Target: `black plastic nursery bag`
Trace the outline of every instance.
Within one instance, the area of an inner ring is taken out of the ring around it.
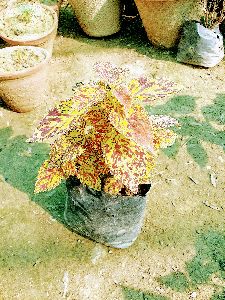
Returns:
[[[224,55],[223,37],[218,26],[214,29],[210,29],[206,28],[201,24],[194,21],[191,21],[184,24],[183,31],[178,47],[177,60],[184,63],[206,67],[214,67],[223,59]]]
[[[133,196],[112,196],[101,191],[96,191],[84,185],[73,179],[68,179],[67,184],[68,196],[64,215],[66,222],[70,228],[80,235],[101,243],[117,248],[128,248],[136,239],[141,230],[144,218],[147,197],[139,195]]]

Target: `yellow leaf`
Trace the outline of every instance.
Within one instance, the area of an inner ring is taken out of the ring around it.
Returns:
[[[105,136],[105,140],[102,143],[103,152],[107,163],[109,165],[110,171],[116,179],[120,181],[135,194],[138,192],[138,185],[143,182],[141,181],[146,179],[147,173],[150,169],[150,165],[153,166],[153,156],[148,153],[144,148],[138,145],[133,141],[128,139],[114,129],[109,134]]]
[[[77,176],[83,184],[85,184],[92,188],[96,190],[101,190],[101,176],[109,173],[109,169],[105,162],[102,152],[100,153],[97,151],[93,150],[93,149],[90,144],[88,147],[87,145],[86,151],[80,156],[79,157],[78,161]]]
[[[152,128],[150,120],[148,116],[143,107],[139,105],[134,105],[125,112],[120,105],[118,108],[111,111],[109,117],[111,124],[122,134],[126,137],[133,140],[139,145],[145,148],[149,151],[154,152],[153,141]]]
[[[44,191],[50,190],[54,188],[59,185],[61,181],[64,177],[63,173],[62,173],[61,169],[60,169],[56,167],[49,167],[50,160],[46,160],[42,165],[39,170],[37,180],[35,184],[35,191],[33,192],[38,193]]]
[[[47,116],[43,118],[33,135],[29,140],[30,142],[47,140],[58,136],[65,133],[72,128],[79,126],[82,118],[90,109],[93,105],[99,103],[97,102],[103,101],[106,96],[106,92],[100,85],[96,84],[95,86],[82,86],[76,90],[76,93],[73,98],[65,100],[60,102],[51,110],[49,112]]]
[[[110,177],[106,179],[104,186],[104,190],[105,192],[110,194],[113,195],[118,195],[121,190],[122,189],[124,185],[123,186],[122,182],[114,177]]]

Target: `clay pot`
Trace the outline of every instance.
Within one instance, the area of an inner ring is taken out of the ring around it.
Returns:
[[[90,36],[96,37],[100,37],[112,35],[120,30],[120,26],[121,6],[120,0],[69,0],[69,2],[73,8],[76,16],[81,27],[86,34]]]
[[[160,47],[171,48],[177,45],[180,35],[180,31],[185,21],[190,20],[200,20],[201,16],[204,15],[204,5],[203,1],[199,0],[136,0],[135,1],[137,7],[144,26],[149,39],[153,44]]]
[[[6,104],[11,109],[16,112],[28,112],[33,110],[36,108],[45,104],[47,100],[48,92],[47,67],[50,59],[50,53],[45,49],[29,46],[16,46],[14,47],[7,47],[0,50],[0,52],[5,50],[12,51],[23,48],[28,49],[34,49],[36,53],[37,51],[44,54],[44,59],[32,67],[21,70],[20,71],[0,73],[0,97]]]
[[[49,51],[50,55],[52,55],[53,46],[55,38],[57,33],[58,23],[58,18],[57,13],[54,9],[49,6],[45,5],[41,5],[52,14],[54,21],[52,26],[50,30],[49,31],[39,35],[38,38],[32,39],[24,39],[19,37],[12,37],[8,36],[2,32],[0,34],[0,38],[1,38],[10,46],[20,46],[18,45],[25,46],[37,46],[45,49]],[[7,8],[0,11],[0,19],[3,18],[3,17],[5,13],[8,8]]]
[[[42,0],[41,3],[48,6],[52,9],[57,13],[57,17],[59,18],[59,14],[60,8],[62,4],[63,0],[59,0],[54,2],[53,4],[51,3],[49,4],[44,2],[46,1]]]

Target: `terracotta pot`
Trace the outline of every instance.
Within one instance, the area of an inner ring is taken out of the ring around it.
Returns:
[[[136,0],[135,1],[137,7],[144,26],[149,39],[154,45],[161,47],[170,48],[176,46],[180,36],[180,31],[185,21],[190,20],[200,20],[200,18],[203,14],[204,9],[204,5],[203,1],[199,0]]]
[[[90,36],[96,37],[100,37],[112,35],[120,30],[120,26],[121,6],[120,0],[69,0],[69,2],[73,8],[76,16],[81,27],[86,34]]]
[[[49,6],[45,5],[41,5],[47,10],[50,11],[54,19],[54,23],[49,31],[42,34],[37,38],[36,39],[24,40],[19,38],[11,37],[8,36],[3,33],[0,33],[0,37],[10,46],[20,46],[18,45],[25,46],[37,46],[45,49],[49,51],[50,55],[52,55],[53,46],[55,38],[57,33],[58,23],[58,18],[57,13],[54,9]],[[0,19],[3,18],[4,14],[7,9],[7,8],[0,11]]]
[[[43,5],[47,5],[48,6],[52,9],[57,13],[57,17],[59,18],[59,11],[62,4],[63,0],[61,0],[55,1],[52,5],[51,3],[49,4],[44,2],[46,1],[42,0],[41,2]]]
[[[0,50],[1,51],[8,49],[8,51],[12,51],[23,48],[33,49],[43,52],[45,58],[41,62],[34,66],[26,69],[9,73],[0,73],[0,97],[6,104],[9,107],[14,111],[19,112],[29,112],[42,105],[44,105],[47,99],[48,93],[47,66],[50,59],[50,53],[45,49],[29,46],[16,46],[14,47],[10,47],[4,48]]]

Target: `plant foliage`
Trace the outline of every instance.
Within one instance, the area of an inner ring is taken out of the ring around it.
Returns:
[[[39,171],[36,183],[35,192],[50,190],[57,186],[62,180],[75,175],[81,182],[96,190],[103,190],[108,193],[116,195],[124,191],[128,195],[137,194],[139,184],[149,184],[151,172],[158,149],[166,147],[174,143],[176,136],[168,127],[178,125],[175,119],[164,116],[148,116],[143,106],[147,104],[151,104],[157,99],[176,92],[175,84],[163,79],[153,80],[143,77],[126,81],[126,70],[105,63],[95,65],[96,70],[100,77],[100,81],[78,85],[72,98],[57,103],[42,120],[29,141],[49,142],[51,146],[49,159],[44,162]]]
[[[214,28],[223,22],[225,18],[225,1],[223,0],[205,0],[205,15],[202,19],[203,26],[204,26],[207,28],[213,29]]]

